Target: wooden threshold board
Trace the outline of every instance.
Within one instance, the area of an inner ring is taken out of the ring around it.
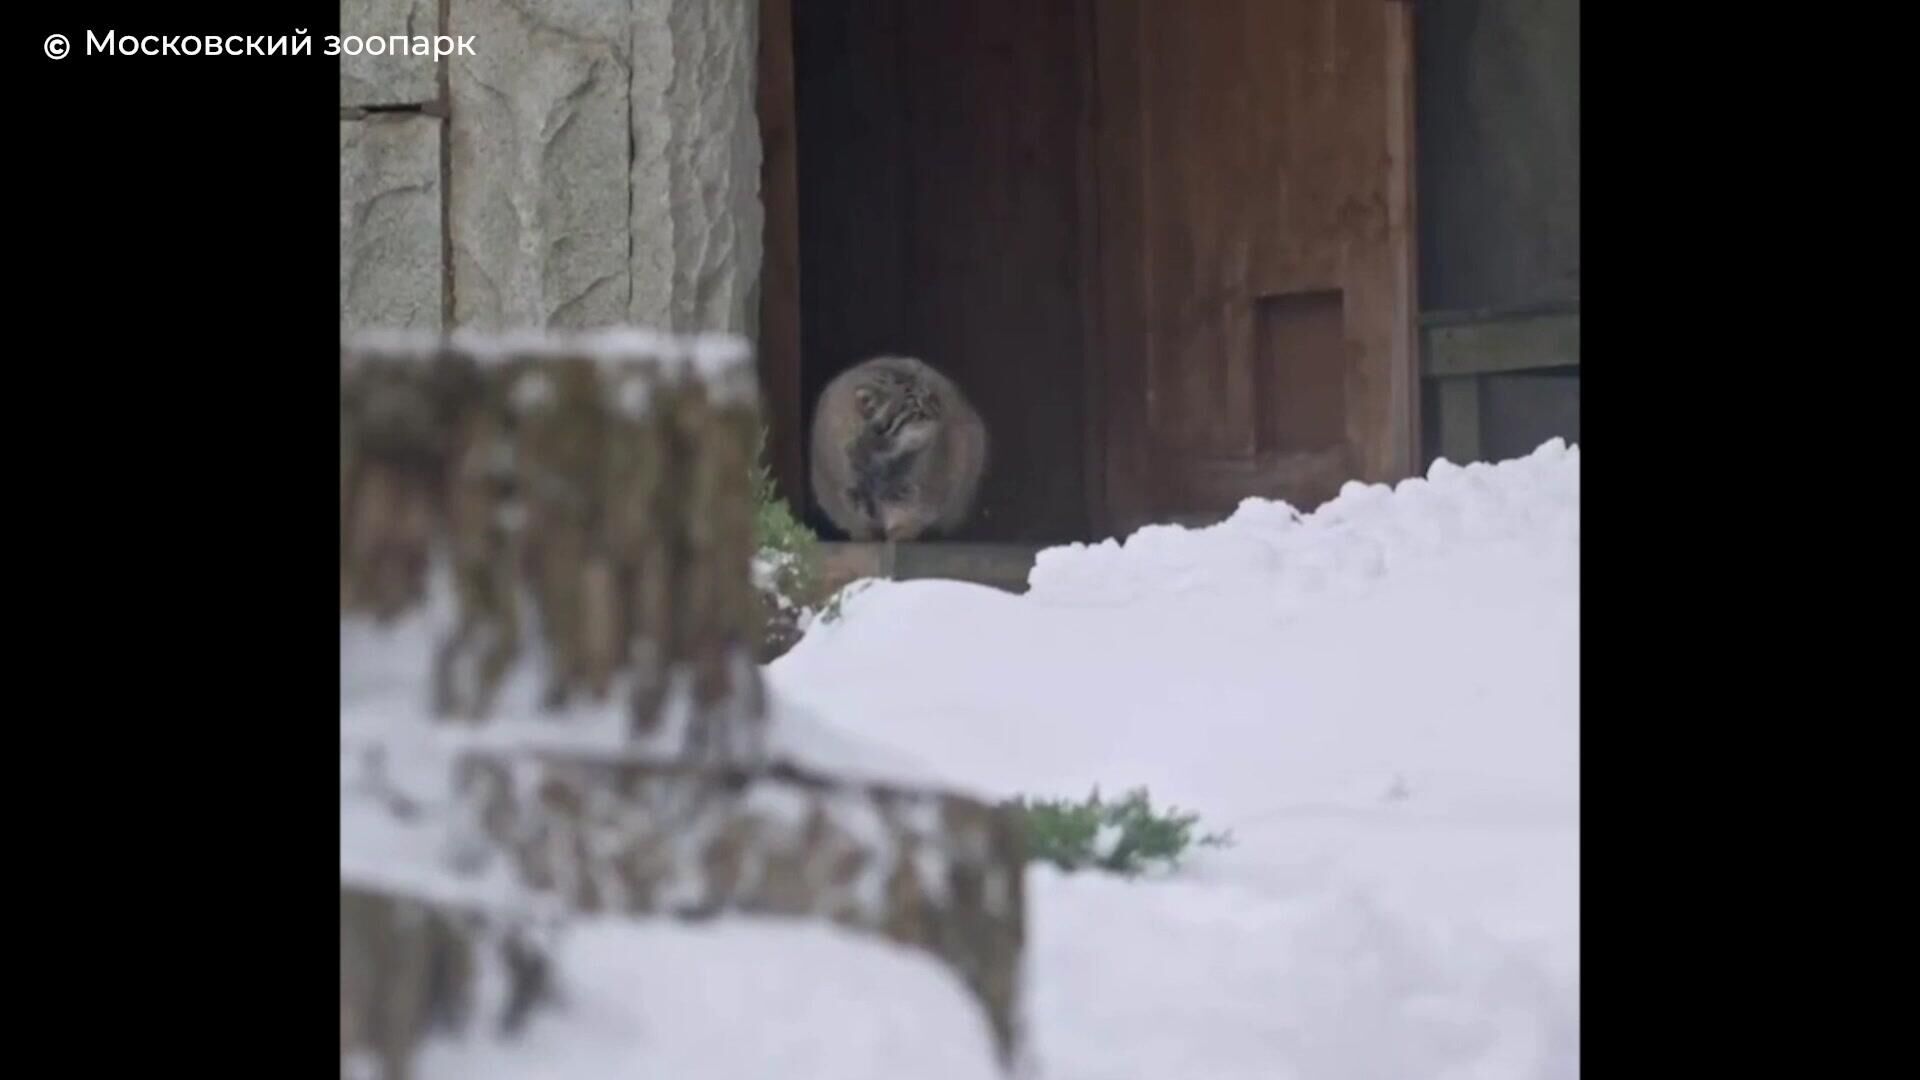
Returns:
[[[819,545],[822,577],[830,592],[858,578],[878,578],[894,580],[937,579],[965,581],[1017,593],[1026,592],[1028,574],[1041,547],[1033,545],[948,542],[848,542],[822,541]]]

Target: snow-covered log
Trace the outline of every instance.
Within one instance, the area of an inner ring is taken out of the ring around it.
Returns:
[[[490,714],[503,681],[522,658],[538,661],[547,709],[560,713],[576,701],[624,700],[636,742],[661,753],[735,762],[752,758],[765,709],[752,653],[761,615],[749,575],[752,547],[750,468],[759,422],[750,356],[734,339],[681,339],[630,330],[584,334],[428,337],[370,334],[343,350],[341,397],[341,612],[389,621],[423,604],[436,562],[445,562],[458,611],[435,656],[431,704],[440,716],[479,720]],[[524,607],[530,606],[539,634],[526,641]]]
[[[1006,1064],[1021,1061],[1019,988],[1024,929],[1023,853],[1017,828],[994,806],[947,793],[847,782],[794,769],[770,758],[769,710],[752,650],[761,616],[752,580],[751,464],[759,425],[753,369],[743,343],[617,330],[594,333],[360,337],[343,348],[341,379],[341,619],[422,633],[413,649],[402,631],[361,659],[351,739],[343,723],[343,823],[353,817],[355,839],[343,842],[342,1068],[379,1060],[382,1080],[402,1076],[411,1050],[434,1025],[472,1023],[474,957],[508,958],[507,992],[488,1023],[519,1019],[546,977],[543,955],[485,911],[451,899],[484,878],[544,911],[698,918],[727,914],[817,918],[921,950],[947,964],[981,1004]],[[560,733],[538,717],[624,738],[537,745],[499,736],[510,725]],[[463,748],[429,769],[385,770],[387,743],[409,743],[429,760],[449,745]],[[596,726],[612,707],[620,711],[618,732]]]
[[[474,909],[408,897],[399,893],[342,884],[340,902],[341,954],[340,1043],[342,1076],[360,1080],[409,1080],[414,1047],[429,1033],[454,1033],[483,1027],[499,1034],[514,1034],[552,994],[549,953],[528,928]]]
[[[462,761],[457,789],[464,822],[485,849],[505,853],[518,881],[533,891],[559,897],[576,911],[620,911],[702,918],[728,913],[820,917],[931,953],[952,968],[981,1003],[1004,1060],[1014,1062],[1020,1049],[1020,961],[1024,938],[1024,850],[1020,831],[1004,809],[942,792],[842,781],[789,767],[753,771],[700,768],[553,751],[513,757],[473,752]]]

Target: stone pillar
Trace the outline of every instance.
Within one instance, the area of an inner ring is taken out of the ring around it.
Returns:
[[[344,331],[373,327],[442,331],[446,302],[444,142],[440,63],[430,55],[391,54],[383,45],[382,54],[340,55],[341,324]],[[396,36],[431,36],[437,33],[439,0],[340,0],[342,33],[386,40]]]
[[[762,152],[755,104],[759,0],[634,0],[634,77],[630,96],[634,154],[632,166],[632,294],[628,312],[632,321],[683,330],[718,329],[756,335],[764,210],[759,190]]]
[[[675,332],[756,334],[764,214],[759,191],[761,148],[755,106],[759,0],[341,0],[342,34],[468,39],[472,52],[442,57],[341,56],[343,327],[591,328],[632,323]]]
[[[761,255],[760,148],[754,106],[757,3],[752,0],[555,0],[537,5],[504,0],[449,0],[449,33],[473,39],[474,54],[449,60],[451,274],[456,324],[491,329],[521,327],[584,328],[627,322],[678,332],[752,332]]]
[[[341,106],[356,108],[420,105],[438,100],[440,64],[433,55],[393,54],[384,48],[379,56],[366,52],[339,56]],[[341,34],[373,38],[436,36],[440,0],[340,0]]]
[[[341,261],[340,299],[343,328],[379,326],[439,331],[443,312],[439,120],[416,114],[375,114],[340,122]]]

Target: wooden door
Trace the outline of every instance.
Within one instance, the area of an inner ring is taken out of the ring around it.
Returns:
[[[1219,517],[1247,496],[1279,497],[1305,509],[1335,494],[1346,479],[1393,480],[1415,468],[1417,400],[1412,212],[1411,19],[1400,0],[1102,0],[1092,5],[1097,109],[1091,149],[1097,177],[1098,251],[1091,257],[1099,294],[1089,391],[1103,406],[1108,524],[1121,531],[1144,522]]]
[[[779,493],[796,513],[805,513],[807,504],[803,385],[801,361],[801,283],[797,175],[797,148],[792,0],[760,0],[756,107],[762,145],[761,196],[765,213],[759,320],[756,351],[767,443],[764,453]]]

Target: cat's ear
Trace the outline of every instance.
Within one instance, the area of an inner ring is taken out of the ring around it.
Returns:
[[[856,409],[863,419],[871,419],[877,397],[872,388],[865,386],[855,387],[852,395]]]

